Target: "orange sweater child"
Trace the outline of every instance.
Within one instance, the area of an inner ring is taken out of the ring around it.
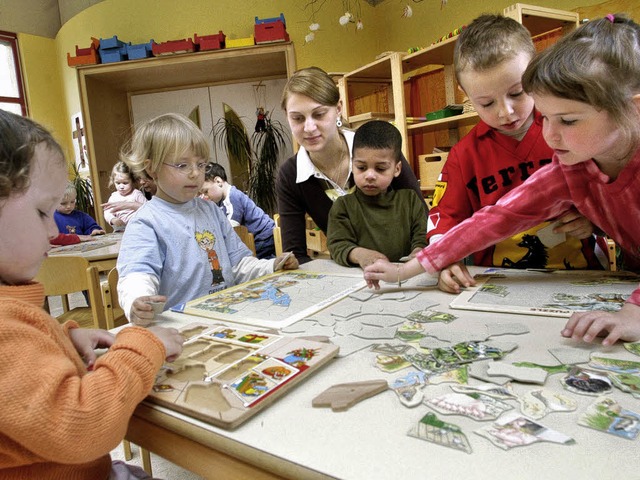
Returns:
[[[45,290],[39,282],[20,286],[0,286],[0,396],[2,403],[0,410],[0,476],[3,480],[22,479],[108,480],[111,470],[111,460],[108,452],[117,446],[124,436],[134,408],[150,392],[156,373],[165,359],[165,346],[154,334],[140,327],[128,327],[119,332],[108,352],[98,358],[92,371],[88,372],[69,337],[69,330],[78,327],[73,321],[62,325],[42,310]]]

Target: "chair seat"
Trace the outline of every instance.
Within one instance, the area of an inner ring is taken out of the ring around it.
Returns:
[[[63,313],[56,318],[61,324],[69,320],[72,320],[78,323],[79,326],[85,328],[98,328],[97,322],[94,320],[94,316],[91,307],[77,307],[72,310]]]

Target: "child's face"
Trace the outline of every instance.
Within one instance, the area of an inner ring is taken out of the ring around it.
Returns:
[[[548,145],[553,149],[559,161],[564,164],[569,165],[580,163],[593,158],[603,171],[609,172],[611,167],[621,167],[625,165],[621,160],[628,152],[629,145],[620,129],[611,118],[608,112],[597,110],[590,105],[585,103],[561,98],[550,95],[533,94],[537,107],[543,116],[543,135]]]
[[[68,181],[65,164],[60,154],[46,147],[43,142],[36,147],[32,162],[29,188],[21,194],[9,196],[0,209],[0,283],[15,285],[27,283],[35,277],[41,264],[50,248],[50,240],[58,235],[58,229],[54,219],[54,213],[60,202]]]
[[[297,143],[309,152],[316,152],[321,151],[326,147],[327,143],[333,140],[338,133],[338,129],[336,125],[336,120],[340,117],[341,106],[327,106],[319,103],[307,96],[296,93],[292,93],[289,98],[286,105],[286,109],[288,122],[293,135]]]
[[[220,177],[216,177],[212,180],[204,182],[202,187],[201,192],[202,197],[213,202],[218,203],[224,199],[224,186],[223,182]]]
[[[75,210],[76,206],[77,198],[76,200],[76,195],[65,195],[59,205],[57,211],[63,214],[71,214]]]
[[[487,70],[479,71],[468,69],[459,73],[460,85],[475,108],[480,118],[491,127],[507,134],[514,132],[525,126],[532,114],[535,100],[524,92],[521,83],[521,78],[530,60],[529,54],[521,53],[516,56],[502,62],[498,65]]]
[[[151,193],[149,194],[155,195],[156,193],[157,188],[155,183],[153,179],[145,174],[142,174],[139,179],[139,183],[141,188],[146,192]]]
[[[114,184],[117,190],[120,194],[124,196],[128,195],[132,192],[133,188],[133,183],[132,179],[130,175],[118,172],[114,177]]]
[[[185,203],[193,199],[200,193],[204,180],[204,174],[206,166],[206,162],[189,151],[179,158],[168,160],[160,165],[156,173],[156,179],[157,191],[156,196],[170,203]]]
[[[356,185],[365,195],[374,196],[386,192],[393,179],[399,175],[401,170],[401,162],[397,161],[391,149],[356,148],[353,154],[352,169]]]

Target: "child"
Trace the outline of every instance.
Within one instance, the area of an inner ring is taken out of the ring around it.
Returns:
[[[241,241],[219,207],[213,203],[197,197],[203,185],[209,150],[205,137],[194,123],[182,115],[165,114],[148,121],[136,130],[128,152],[122,156],[135,173],[144,169],[156,181],[157,193],[130,222],[123,237],[117,263],[119,276],[118,291],[121,305],[130,321],[141,324],[149,323],[154,317],[152,302],[166,302],[167,308],[197,298],[274,271],[274,266],[280,264],[284,257],[279,257],[274,260],[260,260],[252,256],[250,251]],[[295,257],[289,257],[284,265],[285,270],[297,268],[298,264]]]
[[[0,479],[32,478],[84,478],[101,479],[114,478],[115,472],[130,469],[120,462],[111,463],[109,453],[123,439],[130,418],[137,404],[147,395],[164,360],[171,361],[181,353],[183,340],[176,330],[157,327],[150,329],[134,327],[124,329],[116,335],[100,330],[79,328],[73,320],[61,325],[43,310],[44,286],[32,281],[50,247],[49,240],[59,233],[53,217],[67,183],[67,167],[60,147],[46,130],[28,119],[0,110],[0,287],[0,364],[3,407],[0,411]],[[137,467],[131,467],[131,474],[143,478],[151,478]],[[98,360],[94,348],[109,348]]]
[[[103,204],[105,221],[114,228],[114,231],[123,231],[130,220],[142,204],[146,203],[145,195],[141,191],[136,188],[134,176],[129,168],[124,162],[120,161],[115,164],[112,170],[110,179],[109,186],[115,186],[116,191],[112,193],[107,204]],[[114,204],[118,204],[121,202],[133,203],[132,208],[113,208]]]
[[[534,100],[522,89],[521,78],[526,67],[535,54],[535,48],[528,30],[515,20],[498,15],[482,15],[474,20],[459,36],[454,51],[454,64],[458,82],[480,117],[479,123],[452,148],[437,184],[432,207],[429,214],[428,235],[429,243],[434,243],[453,227],[486,205],[493,205],[506,193],[525,182],[529,176],[551,162],[552,151],[542,136],[542,117],[534,109]],[[574,210],[557,219],[556,232],[571,235],[566,240],[550,248],[540,241],[536,232],[550,224],[545,222],[494,245],[473,252],[473,265],[526,268],[602,268],[595,255],[592,224]],[[537,255],[525,255],[530,251]]]
[[[92,239],[93,236],[106,234],[105,230],[101,228],[91,216],[84,212],[75,209],[77,194],[74,184],[69,183],[66,188],[61,201],[53,216],[61,234],[66,234],[77,235],[81,241],[87,241]]]
[[[202,190],[204,198],[211,200],[221,207],[233,226],[240,225],[245,225],[250,233],[254,235],[257,258],[275,258],[273,231],[275,224],[273,220],[244,193],[228,183],[224,167],[217,163],[209,163],[205,172],[205,180]]]
[[[356,187],[354,192],[336,199],[329,213],[328,228],[328,248],[334,261],[343,266],[359,265],[362,269],[379,259],[395,262],[408,255],[418,253],[426,244],[426,226],[425,207],[412,189],[394,190],[390,188],[392,180],[400,174],[402,166],[401,159],[402,138],[396,127],[385,121],[370,121],[361,126],[354,135],[352,169]],[[383,234],[391,225],[394,231],[392,236]]]
[[[365,278],[370,286],[378,287],[378,281],[399,281],[426,271],[432,274],[479,248],[483,248],[518,231],[536,224],[540,220],[557,218],[574,207],[615,240],[625,254],[626,268],[638,271],[640,266],[640,224],[637,219],[640,212],[640,119],[640,25],[619,15],[606,17],[583,25],[535,58],[527,68],[522,80],[525,91],[531,93],[544,119],[543,133],[554,152],[553,163],[532,175],[528,181],[499,200],[496,205],[484,208],[451,230],[439,241],[423,249],[415,258],[400,268],[380,260],[365,270]],[[640,341],[640,287],[634,291],[620,312],[614,313],[596,311],[573,314],[562,332],[563,336],[590,342],[598,335],[604,335],[603,345],[610,345],[619,340]],[[443,279],[451,289],[459,290],[459,283],[467,287],[474,283],[466,268],[457,266]]]

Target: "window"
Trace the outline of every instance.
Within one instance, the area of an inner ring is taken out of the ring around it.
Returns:
[[[20,61],[18,51],[17,36],[12,33],[4,32],[0,31],[0,109],[6,110],[21,115],[27,115],[26,104],[21,75]]]

